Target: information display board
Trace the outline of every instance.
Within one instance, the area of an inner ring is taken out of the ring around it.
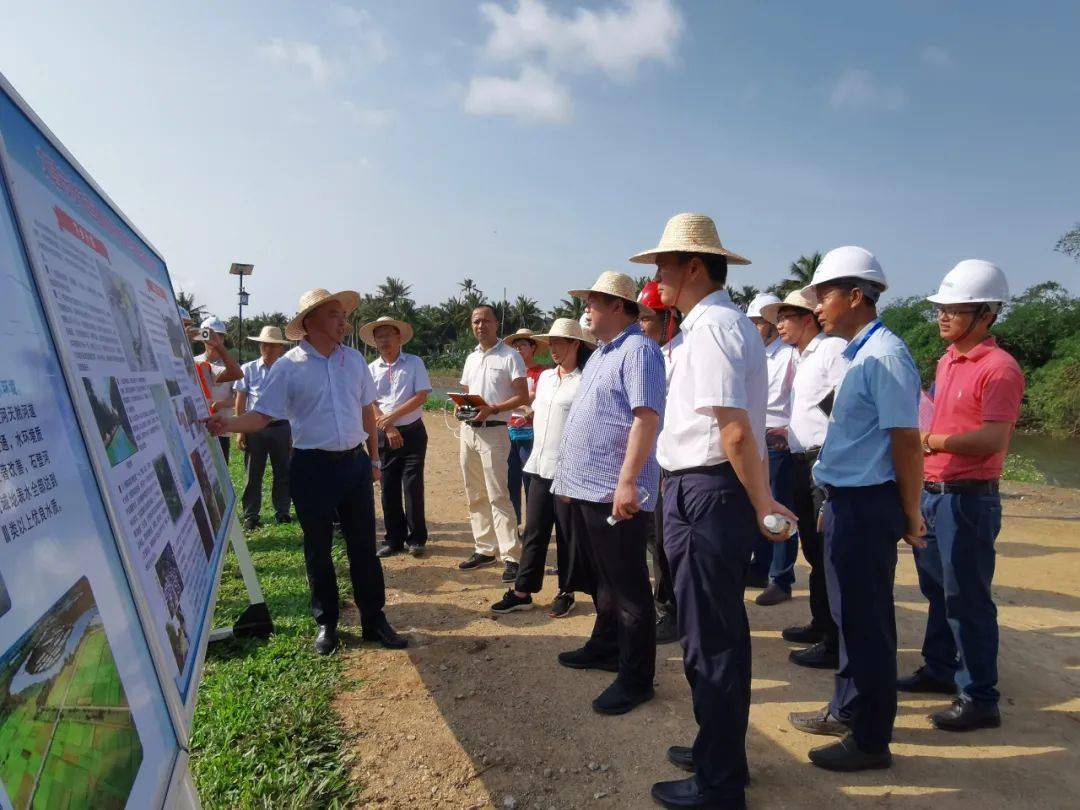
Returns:
[[[15,226],[8,196],[0,183],[0,338],[4,351],[0,372],[0,802],[5,807],[161,807],[181,749],[95,478]]]
[[[4,145],[4,167],[30,262],[90,452],[136,593],[150,625],[147,634],[160,669],[171,677],[180,704],[193,706],[192,682],[208,621],[217,572],[235,501],[221,449],[199,420],[208,414],[164,262],[82,174],[77,166],[10,95],[0,95],[0,132]]]

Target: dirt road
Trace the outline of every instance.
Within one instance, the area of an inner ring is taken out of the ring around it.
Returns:
[[[669,744],[690,744],[695,729],[678,644],[658,649],[656,699],[625,716],[604,718],[591,712],[590,701],[611,681],[610,673],[570,671],[556,664],[557,652],[580,646],[594,619],[590,600],[585,596],[569,619],[551,620],[542,608],[495,619],[487,607],[504,591],[496,568],[461,573],[455,566],[471,549],[463,489],[457,465],[457,445],[437,415],[426,414],[431,440],[427,472],[428,516],[433,535],[426,559],[395,557],[387,562],[388,613],[395,626],[408,632],[413,645],[403,653],[357,647],[354,636],[345,655],[359,686],[341,695],[336,705],[355,736],[357,805],[393,808],[647,808],[650,783],[682,776],[663,759]],[[934,730],[924,716],[946,701],[903,698],[897,719],[892,770],[845,776],[819,771],[806,761],[807,750],[828,740],[795,732],[785,720],[789,711],[818,709],[830,695],[832,674],[792,667],[780,628],[807,619],[806,568],[800,564],[794,600],[772,608],[757,607],[747,591],[753,638],[754,681],[748,745],[752,782],[747,798],[751,808],[856,807],[939,808],[1078,807],[1080,784],[1080,492],[1010,484],[999,548],[995,593],[1001,627],[1002,728],[958,736]],[[910,553],[901,551],[896,590],[901,672],[918,666],[925,611]],[[555,584],[547,580],[537,603],[547,606]]]

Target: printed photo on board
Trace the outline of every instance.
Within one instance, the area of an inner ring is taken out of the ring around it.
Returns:
[[[0,616],[2,616],[10,610],[12,604],[9,592],[6,586],[2,572],[0,572]]]
[[[194,503],[192,507],[193,514],[198,530],[206,558],[209,562],[213,552],[214,542],[214,534],[211,528],[207,514],[201,498],[199,498]]]
[[[183,672],[189,647],[189,638],[181,603],[181,599],[184,586],[171,543],[167,543],[155,565],[158,580],[169,615],[166,624],[166,630],[171,648],[179,671]]]
[[[82,381],[87,392],[92,411],[111,466],[115,466],[133,455],[138,449],[131,424],[115,377],[95,378],[82,377]]]
[[[170,400],[164,388],[159,384],[154,384],[149,386],[161,426],[165,436],[167,445],[175,466],[179,472],[183,492],[187,492],[190,487],[194,482],[194,474],[188,461],[175,413]]]
[[[182,512],[182,501],[166,456],[162,453],[153,462],[154,470],[172,521],[175,525]]]
[[[148,333],[140,318],[140,310],[131,284],[117,273],[98,262],[98,269],[124,354],[132,370],[143,371],[158,371],[158,365]]]
[[[89,582],[84,576],[0,656],[0,778],[15,809],[82,805],[97,808],[124,808],[142,762],[143,748]]]

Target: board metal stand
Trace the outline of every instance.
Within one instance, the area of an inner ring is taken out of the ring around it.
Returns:
[[[246,541],[234,513],[231,523],[229,540],[235,554],[241,577],[247,591],[249,604],[244,610],[231,627],[216,628],[211,630],[208,639],[211,643],[236,638],[257,638],[266,639],[274,632],[273,622],[262,592]]]

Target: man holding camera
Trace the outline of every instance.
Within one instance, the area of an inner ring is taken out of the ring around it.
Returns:
[[[238,362],[234,359],[226,348],[225,339],[228,327],[219,319],[212,316],[204,320],[194,337],[204,343],[204,352],[194,358],[197,372],[200,376],[209,411],[227,417],[233,415],[233,401],[232,382],[243,378],[243,372]],[[229,460],[230,450],[229,434],[223,434],[218,437],[226,462]]]

